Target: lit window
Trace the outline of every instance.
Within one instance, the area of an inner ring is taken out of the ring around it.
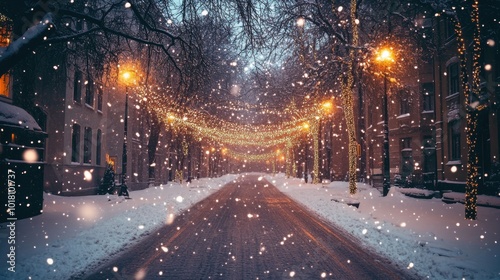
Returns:
[[[1,14],[0,15],[0,48],[6,48],[11,43],[12,27],[12,21],[7,17]],[[10,74],[6,73],[0,77],[0,96],[6,97],[10,98],[10,81],[11,83]]]

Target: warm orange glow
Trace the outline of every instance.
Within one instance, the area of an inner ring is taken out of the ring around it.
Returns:
[[[391,49],[387,48],[381,48],[376,54],[376,61],[380,63],[389,63],[394,62],[394,59],[393,54]]]
[[[8,18],[3,15],[0,15],[0,20],[2,23],[2,25],[0,25],[0,47],[5,48],[10,45],[11,41],[10,40],[12,33],[12,21]],[[10,81],[11,83],[10,74],[6,73],[0,76],[0,96],[9,97],[10,97]]]
[[[132,80],[133,76],[132,72],[128,71],[126,71],[121,74],[122,82],[127,85],[128,85],[132,83],[134,82]]]
[[[10,75],[7,73],[0,77],[0,96],[10,97]]]
[[[124,80],[126,80],[130,79],[132,75],[131,74],[130,72],[124,72],[122,76]]]
[[[325,101],[322,105],[323,109],[328,110],[332,109],[333,105],[332,102],[328,101]]]
[[[307,130],[309,129],[309,123],[306,122],[303,124],[303,128]]]
[[[137,71],[133,70],[122,70],[124,71],[120,71],[120,75],[119,76],[120,82],[127,86],[129,86],[135,84],[137,79],[138,74]]]

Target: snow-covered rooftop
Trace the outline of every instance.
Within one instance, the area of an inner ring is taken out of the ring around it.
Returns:
[[[5,125],[17,127],[21,127],[30,130],[41,131],[40,127],[33,117],[27,112],[21,108],[5,102],[0,102],[0,125]]]

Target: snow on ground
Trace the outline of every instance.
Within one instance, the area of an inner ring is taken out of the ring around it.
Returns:
[[[404,267],[414,270],[423,278],[436,279],[500,279],[500,201],[499,197],[478,196],[478,203],[497,207],[478,207],[478,219],[474,221],[464,219],[465,205],[460,203],[448,204],[437,198],[423,199],[406,196],[401,192],[418,193],[415,189],[411,190],[392,187],[387,197],[382,197],[380,192],[369,185],[357,183],[358,193],[350,196],[347,182],[332,182],[327,185],[317,184],[306,184],[300,179],[287,179],[282,175],[265,177],[290,197],[318,214],[324,219],[344,229],[358,239],[366,246]],[[445,197],[459,199],[465,194],[447,193]],[[347,202],[359,202],[359,208],[348,206]]]
[[[151,233],[162,225],[173,221],[176,215],[213,193],[228,182],[235,179],[238,175],[227,175],[220,178],[195,180],[190,184],[171,183],[138,191],[130,191],[131,200],[113,195],[101,195],[70,197],[44,194],[44,209],[42,214],[29,219],[20,220],[16,222],[15,247],[16,263],[15,274],[7,270],[9,265],[6,261],[6,257],[0,261],[0,279],[67,279],[73,275],[97,265],[126,249],[142,237]],[[4,222],[0,228],[1,256],[6,256],[7,238],[9,233]]]
[[[378,190],[364,184],[358,183],[358,193],[353,196],[349,195],[347,182],[333,182],[324,186],[320,184],[306,184],[300,179],[286,179],[283,175],[264,176],[282,191],[328,221],[342,228],[359,240],[365,246],[385,256],[401,266],[414,270],[423,278],[436,279],[500,279],[499,255],[500,251],[500,209],[488,207],[478,207],[478,221],[464,220],[464,204],[446,204],[440,199],[421,199],[405,196],[402,192],[418,193],[418,190],[391,188],[388,197],[382,197]],[[227,175],[216,179],[201,179],[189,185],[174,183],[131,192],[132,199],[128,200],[114,196],[101,196],[65,197],[46,194],[44,211],[42,215],[16,222],[16,273],[8,272],[4,259],[0,263],[0,279],[65,279],[103,263],[164,224],[168,224],[178,214],[217,190],[226,183],[234,179],[238,175]],[[6,256],[5,247],[8,230],[5,223],[0,227],[1,256]],[[500,206],[500,198],[487,197],[487,204]],[[345,202],[360,202],[359,208],[348,206]],[[464,194],[452,194],[446,196],[458,198]]]

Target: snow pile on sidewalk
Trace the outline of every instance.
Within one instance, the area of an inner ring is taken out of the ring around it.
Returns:
[[[282,175],[265,177],[283,192],[323,218],[356,237],[366,247],[385,256],[398,265],[414,270],[424,278],[435,279],[500,279],[500,209],[486,207],[478,207],[478,219],[474,221],[464,219],[464,205],[459,203],[453,204],[444,203],[441,199],[419,199],[406,196],[399,191],[405,190],[393,187],[387,197],[382,197],[379,191],[369,185],[358,183],[358,194],[350,196],[347,182],[333,182],[323,187],[321,184],[306,184],[300,179],[287,179]],[[493,197],[479,197],[479,200],[488,201],[489,205],[500,205],[500,199]],[[358,209],[345,203],[356,201],[360,203]]]
[[[282,175],[265,177],[282,191],[326,220],[350,233],[369,249],[385,256],[399,266],[413,270],[424,278],[435,279],[500,279],[500,208],[478,207],[478,221],[464,220],[464,204],[446,204],[440,199],[418,199],[402,195],[403,189],[391,188],[388,197],[382,197],[379,191],[366,184],[358,183],[358,193],[353,196],[349,195],[347,182],[333,182],[323,186],[319,184],[305,184],[299,179],[287,179]],[[114,196],[101,196],[65,197],[46,194],[44,211],[42,215],[16,222],[16,273],[8,272],[6,259],[0,263],[0,279],[68,279],[98,266],[131,246],[163,225],[168,223],[184,210],[213,193],[226,183],[235,179],[240,175],[228,175],[215,179],[203,179],[195,181],[189,185],[174,183],[131,192],[132,199],[128,200]],[[8,230],[5,223],[0,227],[0,254],[6,257]],[[487,197],[487,204],[500,206],[499,198]],[[359,208],[347,205],[359,202]]]
[[[226,175],[220,178],[195,180],[190,184],[171,183],[138,191],[132,191],[130,195],[132,199],[124,199],[123,197],[100,195],[73,197],[66,197],[44,194],[44,213],[30,219],[18,220],[15,225],[16,229],[15,243],[16,249],[16,262],[15,273],[8,271],[5,256],[0,266],[0,279],[68,279],[80,272],[103,263],[118,253],[130,247],[144,236],[150,234],[163,225],[172,222],[176,215],[213,193],[228,182],[234,180],[239,175]],[[0,232],[0,240],[2,244],[1,255],[6,256],[8,230],[3,223]]]

